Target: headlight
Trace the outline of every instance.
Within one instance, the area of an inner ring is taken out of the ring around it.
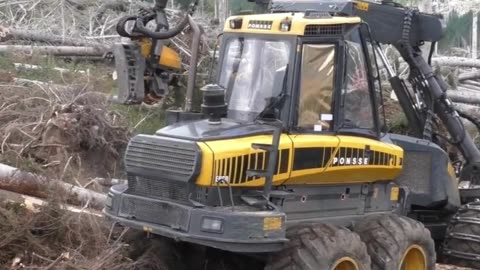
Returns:
[[[111,209],[113,205],[113,199],[111,194],[108,194],[106,198],[105,204],[106,206],[107,207]]]
[[[287,18],[283,20],[282,20],[280,24],[280,31],[285,32],[286,32],[290,31],[291,27],[291,21]]]
[[[222,219],[207,217],[203,217],[202,221],[201,226],[202,231],[218,233],[223,233],[223,221]]]
[[[237,18],[235,19],[231,19],[230,22],[230,28],[233,29],[238,29],[242,28],[243,19],[241,18]]]

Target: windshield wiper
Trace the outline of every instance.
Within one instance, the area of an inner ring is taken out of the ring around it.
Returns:
[[[275,110],[281,107],[282,106],[286,96],[288,96],[286,94],[287,74],[289,66],[289,64],[285,65],[285,70],[283,79],[281,92],[276,96],[271,98],[267,106],[259,113],[255,119],[256,120],[265,118],[265,115],[269,115],[268,118],[276,118],[276,115]]]

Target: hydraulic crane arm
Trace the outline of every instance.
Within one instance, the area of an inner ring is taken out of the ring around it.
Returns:
[[[369,25],[374,42],[393,45],[407,63],[410,69],[410,75],[409,80],[415,91],[421,96],[422,105],[410,97],[408,89],[398,76],[392,74],[390,81],[395,92],[399,98],[405,111],[410,115],[411,125],[418,135],[422,127],[422,138],[432,140],[433,117],[438,116],[451,137],[450,143],[456,146],[463,155],[468,164],[462,173],[462,179],[478,183],[480,159],[480,151],[467,131],[460,116],[447,96],[447,85],[441,77],[435,75],[431,66],[424,57],[420,48],[424,42],[438,42],[442,37],[444,28],[441,17],[416,11],[391,2],[384,2],[380,4],[363,1],[353,1],[352,15],[358,16]],[[415,114],[415,118],[410,114]]]
[[[447,86],[443,79],[435,75],[431,66],[424,57],[420,48],[426,41],[434,44],[442,38],[444,29],[442,18],[436,15],[422,13],[416,10],[405,7],[391,1],[384,1],[377,3],[366,1],[308,1],[274,0],[269,3],[272,12],[298,11],[313,10],[343,16],[359,16],[368,26],[372,41],[384,63],[388,66],[388,62],[378,44],[391,44],[397,49],[410,68],[410,74],[409,81],[413,88],[414,93],[410,92],[406,85],[393,71],[389,69],[390,82],[397,96],[409,123],[410,128],[416,137],[425,139],[432,140],[432,131],[435,118],[439,118],[448,132],[451,138],[449,142],[458,148],[466,161],[466,165],[463,170],[461,178],[479,185],[480,177],[480,152],[465,128],[461,118],[446,94]],[[255,0],[261,4],[265,4],[265,0]]]

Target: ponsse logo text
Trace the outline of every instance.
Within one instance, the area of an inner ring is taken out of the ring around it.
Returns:
[[[349,157],[334,157],[332,164],[332,166],[351,165],[368,165],[369,163],[369,158],[365,158]]]

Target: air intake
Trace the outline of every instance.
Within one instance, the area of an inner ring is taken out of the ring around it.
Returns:
[[[339,36],[343,34],[344,30],[343,25],[306,25],[304,35],[307,36]]]

